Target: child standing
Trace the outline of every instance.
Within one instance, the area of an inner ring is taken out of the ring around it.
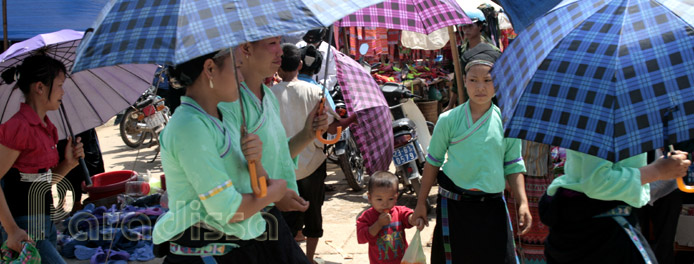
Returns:
[[[426,220],[426,199],[432,186],[437,178],[439,186],[436,212],[437,214],[430,263],[518,263],[515,253],[510,223],[502,193],[507,181],[519,204],[518,213],[520,220],[521,234],[527,232],[532,220],[525,191],[523,174],[526,170],[521,155],[521,139],[504,138],[500,110],[492,102],[495,91],[490,72],[499,53],[491,48],[465,52],[472,59],[465,66],[465,87],[469,100],[452,110],[440,115],[431,139],[414,217],[418,219]],[[480,52],[475,54],[468,54],[468,52]]]
[[[391,173],[382,171],[376,173],[370,177],[368,188],[368,199],[372,207],[365,211],[357,220],[357,237],[360,244],[369,242],[369,255],[370,263],[400,263],[403,256],[408,246],[404,229],[414,227],[413,211],[405,206],[395,206],[398,193],[398,180],[396,176]],[[423,221],[416,224],[423,227]]]

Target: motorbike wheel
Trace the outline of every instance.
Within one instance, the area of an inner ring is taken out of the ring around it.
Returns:
[[[348,140],[347,150],[345,154],[338,156],[339,165],[341,168],[344,174],[348,184],[352,189],[354,191],[361,191],[365,186],[363,175],[364,175],[363,159],[352,137],[351,136]]]
[[[124,143],[128,146],[132,148],[136,148],[141,146],[146,137],[146,132],[137,132],[138,120],[133,118],[132,115],[135,110],[130,108],[125,111],[119,126],[120,131],[120,135]]]
[[[334,145],[329,145],[326,150],[327,156],[328,157],[326,157],[328,161],[335,164],[339,164],[339,159],[337,155],[335,153],[335,149]]]

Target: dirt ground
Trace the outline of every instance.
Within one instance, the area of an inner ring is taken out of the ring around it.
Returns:
[[[336,191],[326,192],[326,199],[323,206],[323,219],[324,237],[319,240],[316,256],[328,263],[368,263],[368,244],[357,244],[356,231],[356,219],[363,211],[369,208],[365,190],[357,192],[352,191],[345,180],[341,170],[337,165],[329,163],[326,184],[334,186]],[[113,119],[106,124],[96,129],[98,135],[105,164],[106,171],[124,170],[133,170],[145,175],[148,171],[153,175],[159,175],[163,173],[159,157],[155,158],[155,147],[137,149],[133,149],[125,145],[120,138],[118,127],[113,125]],[[429,257],[435,215],[432,210],[428,227],[421,232],[425,254]],[[413,207],[415,203],[415,197],[411,194],[404,194],[398,203]],[[409,242],[414,234],[415,229],[406,230]],[[67,263],[88,263],[88,261],[78,261],[69,259]],[[145,263],[160,263],[162,259],[156,259]],[[429,200],[435,201],[434,195],[430,195]],[[300,243],[301,247],[305,250],[305,243]],[[390,170],[394,172],[392,165]],[[435,188],[431,193],[435,193]]]

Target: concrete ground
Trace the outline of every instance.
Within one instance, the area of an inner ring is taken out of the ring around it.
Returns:
[[[368,263],[368,244],[357,244],[356,231],[356,219],[363,211],[369,208],[365,190],[357,192],[353,192],[345,180],[341,170],[337,165],[329,163],[326,184],[336,187],[335,191],[327,192],[322,211],[323,219],[324,237],[319,240],[316,257],[323,259],[327,263]],[[155,156],[155,147],[149,148],[133,149],[125,145],[120,138],[118,127],[113,125],[113,120],[95,130],[98,134],[105,165],[106,171],[125,170],[133,170],[145,175],[148,171],[154,175],[159,175],[163,173],[159,156],[151,163],[149,163]],[[425,254],[429,257],[435,214],[432,210],[428,227],[421,232]],[[416,198],[411,194],[404,194],[399,203],[413,208]],[[415,228],[407,230],[407,237],[409,242],[414,234]],[[89,261],[68,260],[68,264],[85,264]],[[155,259],[146,263],[161,263],[161,259]],[[435,201],[434,195],[430,195],[430,200]],[[305,250],[305,243],[300,243],[301,247]],[[390,170],[394,172],[392,165]],[[435,189],[431,193],[435,193]]]

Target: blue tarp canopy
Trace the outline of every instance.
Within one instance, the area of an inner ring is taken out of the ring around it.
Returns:
[[[22,40],[30,38],[39,34],[52,32],[64,29],[70,29],[83,31],[92,26],[98,15],[108,0],[7,0],[8,30],[8,39],[14,41]],[[2,27],[0,27],[0,40],[2,37]]]

